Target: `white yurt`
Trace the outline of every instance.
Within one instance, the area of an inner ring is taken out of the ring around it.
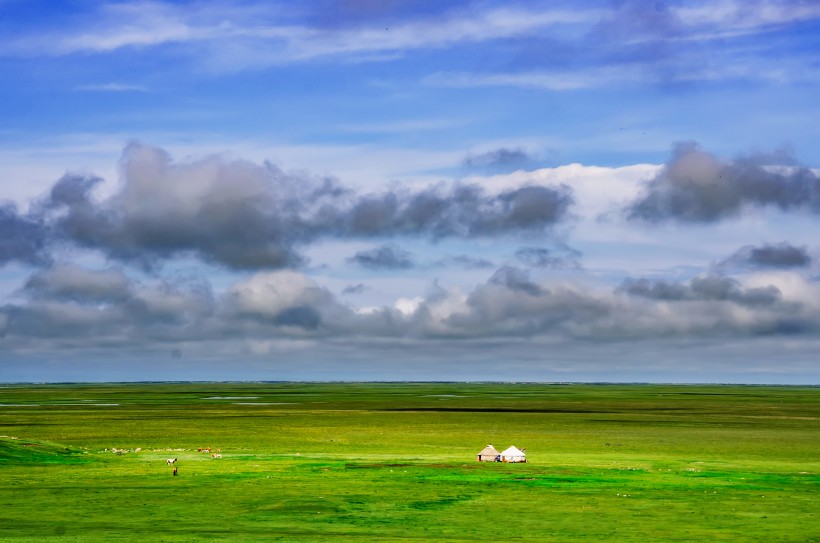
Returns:
[[[499,454],[502,462],[517,463],[522,462],[526,462],[526,456],[525,449],[521,450],[514,446],[509,447]]]
[[[493,445],[489,444],[477,454],[477,461],[484,462],[489,462],[500,461],[499,457],[500,453]]]

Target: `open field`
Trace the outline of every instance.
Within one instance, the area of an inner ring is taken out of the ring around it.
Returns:
[[[404,383],[394,384],[184,383],[177,384],[15,385],[0,387],[0,494],[0,541],[323,541],[331,539],[354,541],[677,541],[820,542],[820,389],[808,387]],[[528,464],[476,463],[475,454],[490,442],[500,450],[512,444],[528,449]],[[165,459],[176,456],[179,476],[173,477]],[[205,447],[220,448],[221,460],[196,449]]]

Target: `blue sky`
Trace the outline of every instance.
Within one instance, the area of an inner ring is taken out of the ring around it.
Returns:
[[[0,0],[0,181],[0,381],[270,379],[491,380],[817,383],[820,378],[820,249],[815,236],[820,218],[820,99],[820,5],[809,0],[756,1],[446,2],[371,0],[288,2],[49,2]]]

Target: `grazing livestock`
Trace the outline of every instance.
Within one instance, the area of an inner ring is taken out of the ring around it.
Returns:
[[[178,469],[175,465],[173,468],[173,473],[172,471],[173,476],[177,476],[178,474]]]
[[[216,453],[214,453],[211,455],[212,459],[220,459],[222,458],[222,454]]]
[[[171,466],[177,462],[177,458],[170,458],[166,460],[167,465],[170,466]]]

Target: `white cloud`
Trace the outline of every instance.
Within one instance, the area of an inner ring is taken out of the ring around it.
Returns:
[[[544,70],[537,71],[488,73],[476,72],[437,72],[423,77],[422,83],[430,86],[455,88],[510,87],[528,88],[559,92],[566,92],[616,86],[640,86],[733,80],[761,81],[782,84],[798,81],[808,81],[817,79],[817,71],[811,68],[811,58],[766,63],[757,58],[746,58],[733,56],[720,63],[683,65],[672,70],[656,70],[654,66],[635,63],[611,67],[590,67],[566,71]]]
[[[480,183],[496,193],[516,187],[532,184],[547,186],[568,185],[572,190],[575,201],[574,212],[594,220],[600,213],[611,212],[639,194],[644,182],[648,181],[661,169],[661,165],[641,164],[619,167],[604,167],[574,163],[550,168],[542,168],[530,171],[520,170],[512,173],[489,176],[472,176],[465,179],[470,182]]]
[[[228,298],[239,313],[267,317],[275,317],[288,308],[305,305],[322,305],[330,299],[330,294],[311,279],[299,273],[290,271],[258,273],[247,279],[241,280],[230,288],[227,294]]]
[[[739,279],[743,285],[749,288],[761,288],[770,285],[776,286],[785,299],[805,304],[812,307],[816,310],[820,310],[820,284],[807,280],[804,274],[788,271],[768,271],[766,272],[753,273]]]
[[[399,298],[394,304],[395,309],[405,316],[411,316],[418,310],[424,300],[420,297],[416,297],[414,298]]]
[[[111,83],[86,85],[78,86],[76,90],[94,92],[148,92],[148,88],[141,85],[127,84],[123,83],[113,82]]]
[[[206,38],[212,33],[206,28],[196,28],[186,21],[183,7],[177,10],[170,4],[147,1],[103,5],[98,15],[98,21],[88,30],[82,30],[56,37],[55,41],[43,44],[55,54],[69,54],[79,52],[107,52],[126,47],[151,46],[171,42],[180,42]]]
[[[531,10],[497,9],[489,11],[472,11],[432,21],[415,21],[384,28],[380,27],[332,32],[301,32],[289,42],[290,53],[286,55],[295,60],[331,55],[367,53],[385,51],[399,51],[423,48],[435,48],[461,42],[479,42],[508,37],[527,35],[549,26],[588,22],[595,14],[581,10],[540,12]]]
[[[631,66],[592,68],[586,70],[564,71],[532,71],[517,73],[479,73],[457,72],[441,72],[428,75],[423,79],[423,83],[436,86],[461,88],[495,86],[502,86],[534,88],[556,91],[569,91],[599,87],[615,84],[632,84],[641,83],[646,80],[646,75],[639,67]]]
[[[820,18],[820,5],[812,1],[797,1],[787,2],[776,0],[757,0],[749,1],[727,0],[718,0],[672,7],[672,12],[685,24],[693,27],[710,26],[749,31],[761,31],[770,26]]]
[[[541,10],[506,8],[487,10],[455,11],[442,18],[409,21],[398,25],[349,28],[317,28],[277,22],[278,8],[263,10],[254,5],[224,7],[202,6],[194,9],[161,2],[136,2],[106,5],[98,13],[94,24],[57,34],[23,38],[11,46],[19,52],[61,55],[83,52],[105,53],[124,48],[141,48],[172,44],[208,44],[208,64],[213,68],[232,71],[248,67],[301,61],[322,57],[356,57],[367,60],[381,60],[381,55],[417,49],[444,47],[455,43],[478,42],[532,34],[550,26],[589,23],[598,17],[597,12],[581,10]]]

